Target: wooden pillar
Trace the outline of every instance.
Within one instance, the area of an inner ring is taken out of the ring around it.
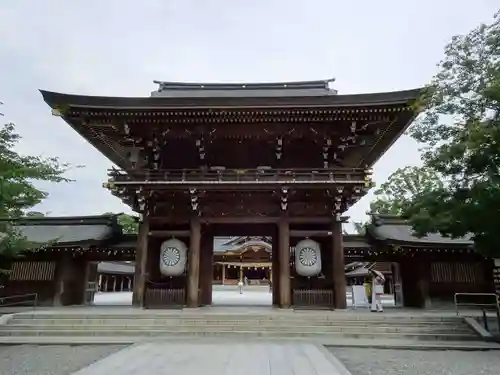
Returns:
[[[342,238],[342,221],[334,221],[332,225],[332,259],[333,265],[332,267],[333,275],[334,308],[338,309],[345,309],[347,305],[346,300],[346,283],[344,259],[344,254]]]
[[[66,305],[83,305],[85,302],[85,293],[87,282],[86,266],[87,262],[81,258],[77,258],[70,252],[64,252],[58,262],[56,273],[56,288],[53,303],[56,305],[68,306]]]
[[[198,217],[191,219],[190,228],[191,231],[190,236],[190,244],[188,256],[188,267],[187,290],[187,306],[192,308],[199,307],[199,296],[200,262],[201,225]]]
[[[419,277],[418,286],[420,297],[420,307],[425,309],[431,307],[431,301],[429,293],[430,271],[430,262],[423,257],[420,257],[417,261],[418,275]]]
[[[138,307],[143,307],[145,302],[146,284],[149,276],[147,267],[148,261],[148,252],[149,218],[145,215],[141,224],[140,224],[136,250],[136,259],[134,275],[134,279],[135,281],[133,289],[132,305]]]
[[[209,232],[203,231],[200,248],[201,248],[200,261],[200,288],[201,292],[200,301],[202,305],[211,305],[212,301],[213,268],[213,249],[214,239],[213,235]]]
[[[272,292],[272,302],[273,306],[280,307],[280,279],[279,275],[280,271],[279,263],[279,230],[276,230],[274,237],[273,235],[272,256],[272,260],[271,258],[272,263],[271,270],[272,274],[271,279],[272,277],[272,284],[271,288]]]
[[[287,218],[281,218],[279,222],[279,277],[280,281],[279,285],[280,305],[281,308],[289,308],[291,305],[291,293],[290,270],[290,246],[289,223]]]
[[[401,268],[399,263],[395,262],[393,262],[391,266],[393,286],[393,290],[392,293],[394,294],[395,306],[400,307],[404,306],[403,291],[401,275]]]

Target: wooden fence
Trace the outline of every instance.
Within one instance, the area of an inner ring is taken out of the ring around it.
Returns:
[[[147,286],[145,297],[145,308],[178,307],[183,307],[185,304],[185,289],[181,288],[175,289],[171,289],[152,286]]]
[[[333,308],[334,305],[333,300],[333,291],[325,289],[294,289],[292,296],[293,300],[292,302],[295,307],[316,307]]]

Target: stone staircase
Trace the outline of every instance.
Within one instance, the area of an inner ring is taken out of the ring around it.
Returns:
[[[471,342],[481,340],[462,318],[450,316],[446,317],[417,315],[417,316],[366,313],[362,314],[343,312],[298,312],[263,314],[237,313],[208,314],[201,311],[190,312],[182,311],[139,311],[126,313],[87,312],[65,313],[47,312],[14,314],[4,325],[0,325],[0,342],[46,342],[74,339],[120,341],[119,338],[128,338],[123,341],[135,341],[158,338],[190,338],[211,337],[247,339],[298,339],[313,340],[325,343],[356,339],[369,340],[408,340],[414,342]]]

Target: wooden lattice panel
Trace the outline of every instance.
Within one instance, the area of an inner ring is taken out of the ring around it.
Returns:
[[[493,272],[493,277],[496,293],[500,295],[500,267],[494,267]]]
[[[18,262],[14,262],[12,266],[12,270],[10,276],[10,280],[17,281],[48,281],[53,280],[55,276],[56,262],[46,261],[22,261]]]
[[[477,262],[473,263],[438,262],[431,263],[431,281],[434,283],[455,283],[474,284],[481,283],[483,279],[483,270],[482,263]]]
[[[318,307],[316,306],[333,307],[333,299],[334,295],[332,290],[320,289],[314,289],[316,290],[308,289],[294,289],[292,295],[293,301],[293,305],[297,307],[313,306]]]

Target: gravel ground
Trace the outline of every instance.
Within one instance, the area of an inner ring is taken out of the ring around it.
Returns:
[[[122,345],[80,345],[76,346],[62,345],[45,345],[41,346],[25,345],[20,345],[16,346],[0,346],[0,375],[68,375],[126,347]]]
[[[328,348],[346,367],[354,375],[452,375],[500,375],[500,353],[496,351],[426,351],[404,350],[376,349],[348,348]]]

